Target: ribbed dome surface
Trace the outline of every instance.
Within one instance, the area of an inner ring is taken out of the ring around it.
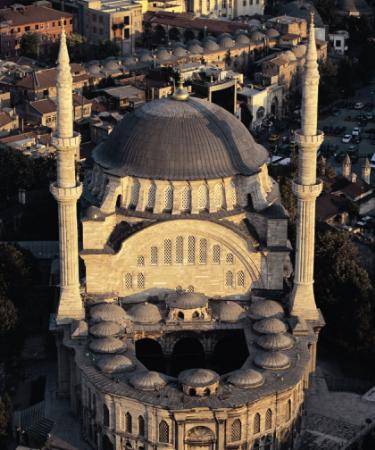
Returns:
[[[164,387],[167,383],[166,378],[161,374],[157,372],[151,371],[145,371],[143,372],[137,372],[132,375],[130,379],[130,384],[137,389],[145,391],[153,391],[158,390]]]
[[[264,383],[264,379],[263,375],[259,372],[253,369],[248,368],[246,369],[240,369],[232,373],[228,378],[228,382],[233,385],[237,387],[244,388],[252,388],[260,386]]]
[[[179,375],[178,379],[180,383],[188,386],[195,387],[203,387],[212,384],[219,380],[219,375],[215,372],[211,370],[207,369],[189,369],[182,371]]]
[[[108,337],[117,335],[124,332],[124,328],[122,326],[115,322],[111,321],[104,321],[91,326],[89,329],[90,334],[96,337]]]
[[[122,324],[126,319],[126,314],[123,308],[117,304],[109,303],[104,303],[99,305],[93,306],[90,311],[91,320],[95,322],[107,321],[111,321],[116,322]]]
[[[291,336],[287,334],[280,333],[278,334],[268,334],[260,336],[256,341],[257,345],[266,350],[270,350],[274,351],[279,350],[284,350],[292,348],[294,344],[294,340]]]
[[[181,294],[176,293],[168,295],[167,302],[170,307],[182,309],[186,310],[204,307],[207,304],[208,300],[203,294],[195,293],[183,293]]]
[[[271,28],[266,31],[266,35],[270,38],[277,38],[281,35],[280,34],[276,29],[272,28]]]
[[[287,329],[286,325],[280,320],[276,318],[268,318],[259,321],[253,324],[253,329],[257,332],[263,334],[271,334],[284,333],[288,330]]]
[[[120,353],[125,351],[127,347],[125,343],[119,339],[112,337],[108,337],[104,338],[100,338],[92,340],[89,344],[90,350],[96,353]]]
[[[250,317],[256,320],[261,319],[272,317],[276,316],[279,317],[283,316],[283,309],[281,305],[277,302],[272,300],[259,300],[251,305],[249,309],[249,313]]]
[[[244,317],[244,310],[240,305],[235,302],[231,301],[224,301],[226,302],[221,302],[218,307],[218,311],[219,319],[224,322],[234,322]]]
[[[104,356],[98,359],[97,364],[98,368],[103,372],[108,373],[119,373],[131,370],[134,368],[134,364],[127,356],[121,355],[111,355],[109,356]]]
[[[133,322],[141,324],[154,324],[160,322],[161,318],[160,312],[157,306],[146,302],[145,303],[141,303],[134,306],[130,309],[129,313]]]
[[[254,363],[259,367],[266,369],[275,370],[280,370],[288,368],[290,366],[290,362],[289,357],[285,354],[278,351],[274,352],[261,352],[256,354],[254,359]]]
[[[93,152],[93,159],[108,172],[120,176],[134,176],[143,178],[179,180],[208,179],[231,176],[238,174],[250,175],[258,172],[260,166],[266,162],[268,156],[266,150],[256,143],[244,125],[233,115],[216,104],[196,98],[191,98],[185,102],[172,99],[161,99],[147,103],[124,117],[107,139],[98,145]]]

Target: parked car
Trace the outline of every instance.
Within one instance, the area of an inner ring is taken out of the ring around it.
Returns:
[[[365,105],[364,104],[363,102],[356,102],[354,105],[354,109],[359,110],[363,109]]]
[[[351,142],[352,136],[348,134],[345,134],[342,139],[342,143],[345,143],[346,144]]]
[[[352,131],[352,136],[359,136],[361,132],[361,129],[358,127],[354,127]]]

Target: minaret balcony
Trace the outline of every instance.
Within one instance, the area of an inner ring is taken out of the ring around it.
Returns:
[[[67,188],[59,187],[58,188],[57,183],[52,183],[50,186],[50,191],[56,200],[59,202],[67,203],[72,202],[76,202],[80,197],[82,193],[82,184],[78,183],[76,186]]]
[[[67,150],[71,150],[79,148],[80,144],[80,140],[81,138],[79,133],[78,132],[74,132],[72,137],[63,138],[58,136],[59,135],[55,134],[52,137],[52,145],[56,148],[61,151]]]
[[[292,188],[293,192],[299,199],[304,200],[314,200],[319,196],[322,191],[322,182],[319,180],[316,184],[310,185],[303,185],[296,183],[298,182],[293,181]]]
[[[321,130],[317,130],[317,134],[315,135],[304,135],[301,129],[300,129],[295,132],[296,141],[302,149],[309,148],[318,150],[319,146],[323,143],[324,139],[324,134]]]

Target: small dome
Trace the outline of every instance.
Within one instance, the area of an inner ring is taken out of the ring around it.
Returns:
[[[124,65],[129,66],[135,65],[137,62],[135,57],[131,56],[128,56],[123,59],[123,61]]]
[[[305,45],[299,45],[297,46],[292,48],[292,51],[294,55],[298,58],[302,58],[305,56],[307,49]]]
[[[191,44],[193,45],[189,45],[188,49],[190,53],[195,54],[199,54],[203,53],[203,47],[202,49],[201,45],[195,44]]]
[[[291,51],[289,50],[285,52],[284,51],[283,55],[288,58],[289,62],[295,62],[297,60],[295,54]]]
[[[186,56],[187,51],[182,47],[178,46],[180,47],[176,47],[173,51],[173,54],[175,57],[180,58]]]
[[[177,308],[187,310],[191,309],[200,308],[206,306],[208,302],[208,300],[205,295],[197,293],[190,293],[186,292],[181,294],[175,293],[168,295],[167,300],[168,305],[173,308]]]
[[[99,208],[93,205],[92,205],[88,207],[85,213],[85,219],[92,220],[99,220],[104,217],[103,216],[103,215]]]
[[[257,338],[256,342],[258,346],[259,346],[265,350],[277,351],[278,350],[284,350],[292,348],[294,344],[293,338],[288,334],[278,333],[280,334],[269,334],[263,335]]]
[[[218,38],[220,40],[227,37],[232,38],[231,34],[227,33],[221,33]]]
[[[127,316],[123,308],[117,304],[111,303],[104,303],[94,306],[90,310],[90,315],[93,322],[112,321],[121,324],[126,320]]]
[[[116,59],[108,59],[105,63],[104,65],[105,69],[110,71],[114,71],[119,69],[119,61]]]
[[[141,324],[154,324],[160,322],[162,318],[159,309],[156,305],[146,302],[135,305],[129,310],[129,314],[133,322]]]
[[[127,347],[125,343],[119,339],[114,337],[108,337],[104,338],[99,338],[91,340],[89,344],[90,350],[96,353],[120,353],[125,351]]]
[[[140,62],[149,62],[153,61],[152,55],[147,51],[143,51],[140,56],[139,58]]]
[[[183,371],[179,375],[178,379],[181,384],[186,385],[192,387],[202,387],[210,385],[218,381],[220,376],[215,372],[211,370],[207,369],[188,369]]]
[[[281,318],[283,315],[283,309],[281,305],[277,302],[272,300],[260,300],[251,304],[249,310],[249,314],[251,318],[257,320],[276,316]]]
[[[90,63],[88,67],[88,71],[92,74],[99,74],[101,71],[101,67],[99,63]]]
[[[246,45],[250,43],[250,41],[249,37],[245,34],[239,34],[236,38],[236,44],[239,45]]]
[[[159,61],[165,61],[170,59],[171,57],[171,56],[167,50],[163,48],[162,48],[157,51],[156,56]]]
[[[132,386],[137,389],[144,391],[156,391],[164,387],[167,383],[165,376],[157,372],[153,371],[144,371],[142,372],[137,372],[132,375],[129,381]]]
[[[271,39],[275,39],[279,37],[280,37],[280,35],[279,31],[273,28],[271,28],[266,31],[266,33],[267,37]]]
[[[255,42],[259,42],[263,40],[265,37],[265,36],[262,32],[258,31],[254,31],[251,35],[251,40]]]
[[[277,351],[275,352],[260,352],[255,355],[254,362],[257,366],[266,369],[274,370],[278,370],[287,369],[290,365],[290,360],[288,356],[281,352]]]
[[[257,19],[251,19],[248,21],[248,25],[251,26],[255,26],[259,27],[261,26],[261,22]]]
[[[287,330],[285,323],[280,320],[272,317],[270,318],[263,319],[253,324],[253,329],[257,332],[263,334],[270,334],[285,333]]]
[[[193,40],[189,40],[187,44],[189,45],[187,46],[194,45],[201,45],[201,41],[197,39],[191,39]]]
[[[219,312],[218,313],[219,319],[224,322],[235,322],[245,317],[244,310],[240,305],[233,301],[223,301],[225,302],[220,302],[220,303],[218,307]]]
[[[264,378],[262,374],[254,369],[247,368],[245,369],[241,369],[237,370],[230,375],[227,380],[229,383],[237,387],[246,389],[247,388],[253,388],[261,386],[264,382]]]
[[[204,42],[204,50],[207,51],[217,51],[219,48],[219,46],[215,41],[211,40],[206,40],[208,41]]]
[[[111,321],[102,321],[90,327],[89,330],[90,334],[94,336],[99,338],[104,337],[114,336],[120,334],[124,332],[124,328],[122,326],[115,322]]]
[[[222,48],[229,49],[234,47],[235,43],[232,37],[227,36],[220,39],[219,43]]]
[[[131,359],[126,356],[122,355],[112,355],[100,357],[96,363],[98,367],[102,372],[109,373],[119,373],[129,371],[135,367]]]

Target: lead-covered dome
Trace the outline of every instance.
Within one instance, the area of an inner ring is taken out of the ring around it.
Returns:
[[[202,294],[198,293],[191,293],[188,292],[184,293],[175,293],[168,295],[167,299],[167,303],[170,307],[175,308],[187,310],[192,309],[201,308],[207,305],[208,300],[206,296]]]
[[[228,378],[227,381],[231,384],[237,387],[245,389],[249,388],[253,388],[261,386],[264,382],[264,378],[262,374],[254,369],[248,368],[243,368],[233,372]]]
[[[179,375],[178,379],[181,384],[193,387],[202,387],[210,385],[217,382],[219,379],[219,375],[215,372],[211,370],[207,369],[197,368],[189,369],[182,371]]]
[[[283,308],[280,303],[275,301],[265,299],[267,300],[260,300],[256,302],[252,303],[249,309],[249,314],[251,318],[257,320],[272,317],[276,317],[280,318],[284,315]]]
[[[137,372],[133,374],[129,380],[131,385],[135,388],[144,391],[156,391],[163,388],[167,384],[167,380],[165,376],[159,372],[151,371],[145,371],[141,372]]]
[[[93,151],[93,157],[96,163],[104,168],[108,173],[119,176],[131,176],[143,178],[177,180],[211,179],[236,175],[251,175],[258,172],[260,167],[267,161],[267,151],[255,141],[247,129],[235,116],[216,104],[197,98],[190,98],[186,101],[179,101],[170,98],[153,101],[145,104],[123,118],[110,135],[108,139],[99,144]]]
[[[154,324],[160,322],[162,318],[159,309],[156,305],[146,302],[135,305],[130,309],[129,314],[133,322],[140,324]]]
[[[281,320],[274,317],[269,318],[263,319],[253,324],[253,329],[257,332],[263,334],[270,334],[285,333],[287,330],[285,323],[281,321]]]
[[[111,355],[105,356],[100,357],[96,363],[98,367],[102,372],[107,373],[112,373],[112,374],[124,372],[132,370],[135,367],[131,359],[124,355]]]

